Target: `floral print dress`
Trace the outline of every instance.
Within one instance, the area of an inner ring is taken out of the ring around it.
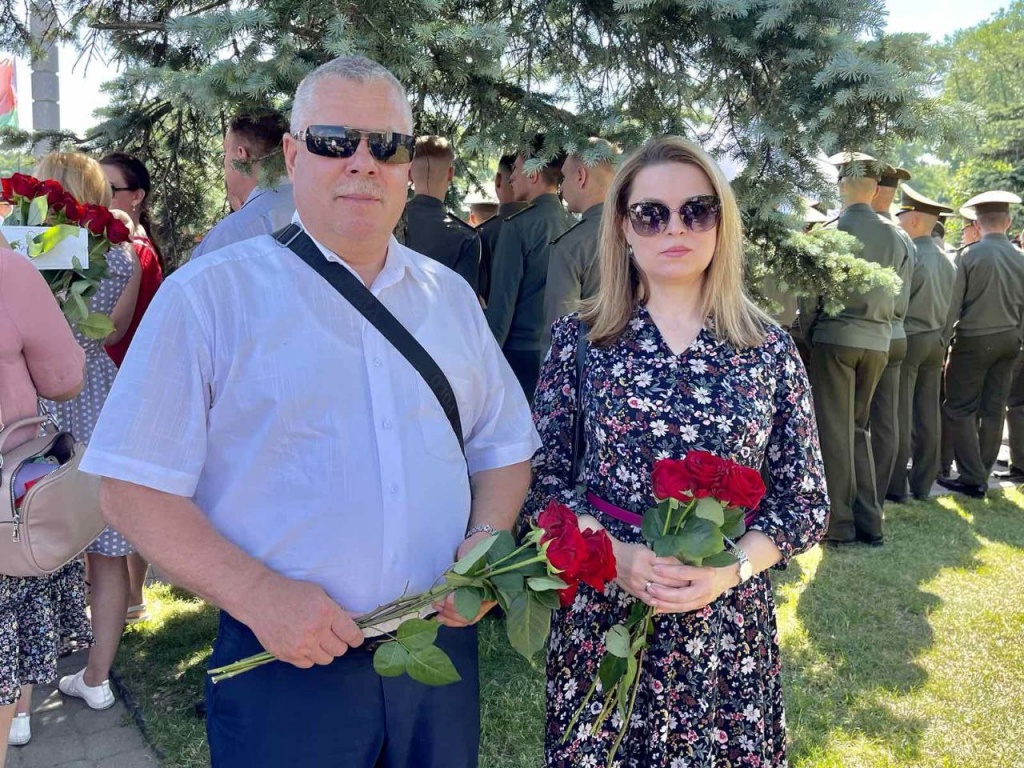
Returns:
[[[804,368],[789,334],[771,325],[761,345],[743,351],[715,338],[710,323],[681,355],[673,355],[644,307],[639,306],[619,340],[608,347],[589,347],[582,391],[586,446],[582,473],[587,490],[615,506],[640,514],[653,504],[650,472],[657,458],[682,458],[690,449],[702,449],[765,471],[768,490],[750,527],[768,536],[782,552],[781,564],[815,544],[824,533],[829,506],[810,391]],[[574,603],[554,616],[547,661],[546,766],[570,768],[703,768],[713,766],[776,768],[787,765],[778,640],[770,579],[763,572],[696,612],[659,616],[640,676],[640,688],[630,724],[613,763],[607,765],[607,754],[623,723],[615,713],[596,734],[591,731],[604,697],[596,696],[568,735],[570,722],[594,677],[604,651],[603,636],[612,625],[625,621],[635,599],[612,582],[601,595],[583,584]],[[570,478],[577,387],[576,358],[579,318],[572,316],[557,321],[534,401],[534,417],[544,445],[534,458],[534,479],[525,510],[535,517],[552,497],[595,516],[615,538],[628,542],[643,542],[639,529],[592,509]]]

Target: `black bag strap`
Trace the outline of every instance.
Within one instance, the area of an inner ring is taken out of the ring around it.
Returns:
[[[584,428],[585,418],[582,401],[583,387],[585,376],[586,362],[589,346],[587,337],[589,330],[584,322],[580,318],[579,323],[579,333],[576,350],[576,397],[572,451],[572,481],[579,482],[582,471],[582,464],[586,447]]]
[[[465,445],[457,401],[449,381],[442,370],[430,355],[392,313],[373,294],[358,278],[342,265],[329,261],[301,227],[294,223],[274,233],[274,237],[281,245],[290,249],[347,300],[398,350],[423,378],[441,405],[459,442],[460,448],[465,457]]]

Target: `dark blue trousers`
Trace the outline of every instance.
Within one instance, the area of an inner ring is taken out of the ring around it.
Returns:
[[[477,636],[475,627],[462,629],[440,628],[437,643],[451,658],[463,680],[456,684],[439,687],[424,686],[408,677],[382,678],[372,668],[372,651],[353,649],[330,665],[302,669],[282,662],[273,662],[217,684],[206,681],[207,730],[213,768],[477,768],[480,723]],[[209,666],[219,667],[263,650],[250,629],[222,611],[219,630]]]

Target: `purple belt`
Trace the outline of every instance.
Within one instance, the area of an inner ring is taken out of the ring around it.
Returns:
[[[641,527],[643,519],[642,515],[634,513],[616,506],[600,498],[593,493],[588,491],[587,494],[587,500],[595,509],[620,521],[635,527]],[[747,513],[745,516],[745,524],[748,528],[751,523],[757,516],[756,510]]]

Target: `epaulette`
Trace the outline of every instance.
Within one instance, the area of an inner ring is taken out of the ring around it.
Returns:
[[[579,227],[584,223],[583,220],[580,220],[564,232],[556,237],[555,239],[551,240],[549,244],[553,245],[557,243],[567,235],[574,230]]]
[[[535,207],[532,203],[521,210],[514,213],[504,219],[504,221],[510,221],[513,219],[530,210]]]

